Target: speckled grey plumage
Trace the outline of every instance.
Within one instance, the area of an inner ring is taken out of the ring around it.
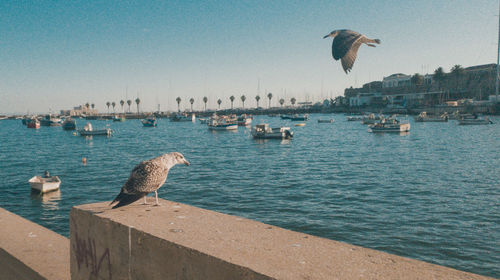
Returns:
[[[120,207],[131,203],[159,189],[166,181],[170,168],[179,163],[189,164],[181,153],[173,152],[142,162],[133,169],[128,180],[123,186],[120,193],[112,203],[118,201],[119,203],[112,208]]]

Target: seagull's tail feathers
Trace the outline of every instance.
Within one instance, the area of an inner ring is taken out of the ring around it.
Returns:
[[[119,203],[112,207],[112,209],[113,209],[130,204],[144,197],[147,193],[140,193],[128,194],[121,191],[117,197],[110,203],[110,205],[116,202],[118,202]]]
[[[380,44],[381,42],[381,40],[379,39],[374,39],[375,43]]]

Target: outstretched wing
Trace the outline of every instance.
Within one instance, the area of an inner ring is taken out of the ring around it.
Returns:
[[[342,66],[346,74],[351,70],[356,59],[357,55],[357,53],[362,43],[361,38],[360,36],[354,43],[353,43],[350,49],[341,59]]]
[[[334,39],[332,45],[332,55],[335,60],[338,60],[344,57],[351,49],[354,46],[355,42],[359,40],[363,35],[360,34],[354,31],[348,30],[342,30]]]

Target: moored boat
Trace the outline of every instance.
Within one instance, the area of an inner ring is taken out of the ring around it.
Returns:
[[[225,118],[211,118],[208,124],[208,129],[211,130],[237,130],[238,128],[238,124]]]
[[[423,111],[425,112],[421,112],[415,119],[416,122],[447,122],[449,118],[447,113],[446,112],[439,116],[436,116],[427,114],[427,112]]]
[[[195,122],[196,116],[195,118],[195,114],[193,114],[190,116],[186,113],[180,114],[182,113],[178,113],[172,116],[171,116],[170,120],[174,122]]]
[[[113,131],[109,128],[101,129],[95,131],[90,123],[87,123],[84,127],[83,129],[79,130],[78,131],[81,136],[101,136],[99,135],[110,136],[112,132]]]
[[[125,116],[122,116],[114,115],[112,119],[114,123],[115,122],[122,122],[126,121],[126,120]]]
[[[76,120],[75,120],[71,118],[66,118],[62,124],[62,128],[65,130],[75,130],[76,128]]]
[[[27,127],[30,128],[39,129],[40,127],[40,121],[38,119],[34,118],[33,118],[27,121]]]
[[[399,120],[391,118],[389,119],[385,119],[385,118],[381,120],[381,121],[369,126],[371,131],[375,133],[380,132],[394,132],[398,133],[403,132],[409,132],[410,130],[410,123],[408,122],[400,122]]]
[[[332,123],[335,121],[332,119],[324,120],[320,119],[318,119],[318,123]]]
[[[253,119],[252,117],[245,114],[243,114],[237,118],[237,122],[238,126],[249,126],[251,123]]]
[[[471,119],[466,118],[458,120],[458,125],[484,125],[493,124],[493,122],[487,117],[483,118],[479,118]]]
[[[28,182],[29,182],[32,189],[37,191],[41,193],[45,193],[58,190],[60,186],[61,182],[61,181],[58,176],[49,176],[47,170],[45,176],[35,176],[31,178]]]
[[[198,120],[199,120],[201,124],[208,124],[209,122],[209,118],[198,118]]]
[[[267,124],[259,124],[252,128],[251,135],[252,133],[253,138],[258,139],[290,139],[293,137],[293,133],[290,129],[289,127],[284,127],[272,128]]]
[[[347,119],[347,121],[359,121],[363,120],[363,117],[361,116],[348,116]]]
[[[149,117],[145,119],[144,119],[141,121],[144,127],[156,127],[157,125],[157,119],[154,117]]]
[[[307,121],[309,119],[309,115],[307,114],[301,115],[297,115],[297,114],[291,117],[290,118],[291,121]]]
[[[41,122],[41,126],[61,126],[62,122],[63,121],[59,118],[53,117],[52,115],[48,114],[39,122]]]
[[[381,115],[376,116],[376,115],[372,113],[367,116],[364,116],[362,119],[362,123],[365,124],[374,124],[380,122],[384,117],[385,116]]]

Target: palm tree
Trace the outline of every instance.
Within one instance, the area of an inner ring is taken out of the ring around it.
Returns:
[[[269,107],[270,109],[271,101],[272,97],[273,97],[272,93],[268,93],[267,98],[268,96],[269,102]]]
[[[113,108],[114,114],[115,112],[115,110],[116,102],[112,101],[114,102],[111,103]]]
[[[230,96],[230,98],[229,98],[231,102],[231,109],[233,109],[233,103],[235,99],[235,97],[234,96]]]
[[[284,106],[282,105],[286,102],[285,101],[282,97],[279,101],[279,102],[281,106],[282,107]]]
[[[139,106],[140,102],[141,102],[139,98],[137,98],[136,97],[135,102],[137,105],[137,114],[139,114]]]
[[[203,96],[203,100],[205,109],[206,112],[206,107],[208,100],[209,99],[205,96],[204,98]]]
[[[124,100],[120,100],[120,104],[122,108],[122,112],[124,112],[124,108],[123,107],[125,103],[125,101]]]
[[[292,97],[290,101],[291,101],[292,106],[294,106],[296,102],[296,98]]]
[[[460,66],[462,65],[456,65],[451,69],[450,74],[454,77],[455,83],[455,88],[458,93],[459,88],[459,84],[462,77],[464,73],[464,69]],[[462,97],[463,99],[463,96]]]
[[[217,100],[218,106],[219,111],[220,110],[220,106],[222,102],[222,100],[220,99]]]
[[[91,107],[94,111],[95,106],[94,102],[93,104],[92,102]]]
[[[195,98],[191,98],[189,101],[191,105],[191,113],[193,110],[193,105],[195,100],[193,99]]]
[[[132,103],[132,101],[131,100],[127,100],[128,107],[129,107],[128,111],[130,114],[130,107]]]
[[[108,110],[108,115],[109,113],[109,108],[111,104],[109,101],[105,103],[107,104],[106,105]]]
[[[88,102],[85,104],[85,106],[88,110],[90,106],[90,104]]]
[[[257,107],[258,108],[259,107],[259,103],[260,97],[258,94],[255,98],[256,99]]]
[[[442,103],[443,99],[443,94],[441,93],[442,85],[442,84],[445,79],[445,75],[444,71],[442,67],[438,67],[434,72],[434,74],[433,79],[437,82],[438,86],[438,91],[440,91],[439,96],[439,103]]]
[[[178,105],[178,110],[180,113],[180,105],[181,99],[182,98],[178,97],[177,96],[176,101]]]
[[[246,97],[247,96],[243,95],[241,96],[241,100],[243,104],[243,109],[244,107],[244,103],[246,99]]]

